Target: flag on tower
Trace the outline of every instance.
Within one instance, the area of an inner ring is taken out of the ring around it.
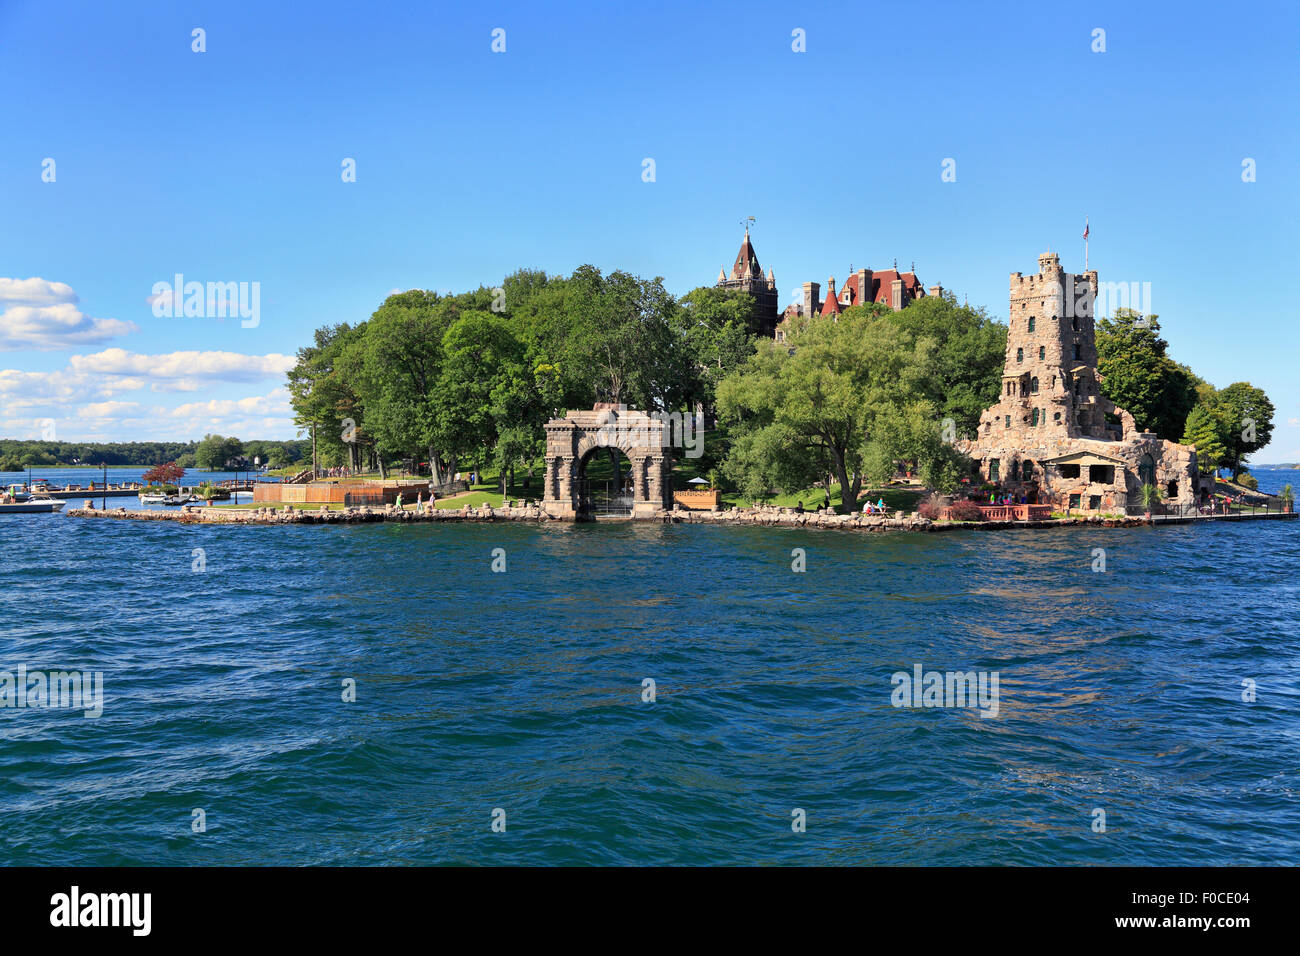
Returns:
[[[1083,237],[1086,241],[1089,237],[1089,228],[1088,223],[1086,218],[1085,223],[1085,229],[1083,235]]]

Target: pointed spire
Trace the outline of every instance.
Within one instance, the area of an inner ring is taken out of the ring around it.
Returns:
[[[835,281],[833,276],[828,278],[828,284],[827,292],[821,312],[821,316],[834,315],[838,315],[841,310],[835,288]]]
[[[718,279],[718,283],[721,284],[725,283],[726,279],[725,271],[725,267],[720,267]]]
[[[750,241],[748,229],[746,224],[744,238],[732,269],[731,279],[735,280],[746,279],[762,279],[762,271]]]

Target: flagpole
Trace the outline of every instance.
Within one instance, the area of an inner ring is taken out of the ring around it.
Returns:
[[[1085,231],[1084,235],[1085,243],[1085,274],[1088,270],[1088,238],[1089,234],[1088,221],[1087,215],[1085,218]]]

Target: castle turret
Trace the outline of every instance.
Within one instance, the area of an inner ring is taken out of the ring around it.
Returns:
[[[764,276],[749,236],[748,227],[746,227],[742,243],[729,276],[720,271],[717,287],[747,292],[755,299],[757,314],[756,327],[752,330],[760,335],[771,336],[774,332],[779,316],[778,297],[774,277],[771,270]]]

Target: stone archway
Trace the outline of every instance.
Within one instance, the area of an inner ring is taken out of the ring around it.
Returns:
[[[630,465],[632,478],[631,517],[648,517],[659,511],[671,509],[671,460],[664,422],[642,411],[611,403],[597,403],[592,410],[569,411],[564,418],[551,420],[546,425],[547,442],[542,508],[553,517],[577,520],[592,517],[581,487],[581,469],[583,460],[599,448],[615,448],[625,455]]]

